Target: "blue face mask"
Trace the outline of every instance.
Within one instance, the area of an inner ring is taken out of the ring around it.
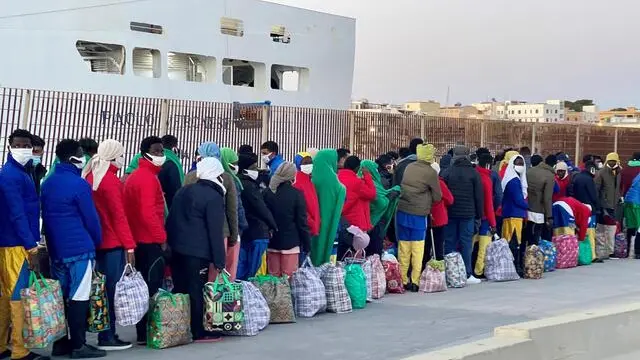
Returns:
[[[32,162],[33,166],[37,166],[37,165],[41,164],[41,157],[39,156],[33,156],[32,158]]]

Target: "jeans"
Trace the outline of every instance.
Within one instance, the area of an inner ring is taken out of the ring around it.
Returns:
[[[108,342],[115,339],[116,331],[115,305],[114,300],[116,285],[122,275],[126,263],[125,256],[125,250],[121,248],[114,249],[106,250],[96,252],[96,270],[106,276],[106,286],[109,308],[110,329],[99,333],[98,338],[100,342]]]
[[[469,277],[472,273],[472,260],[473,240],[475,220],[472,218],[468,219],[460,218],[450,218],[448,223],[445,227],[444,232],[445,241],[444,248],[445,255],[460,250],[464,262],[467,275]]]

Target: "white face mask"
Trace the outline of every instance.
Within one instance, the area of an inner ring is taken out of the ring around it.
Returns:
[[[159,167],[163,166],[166,161],[166,156],[155,156],[150,154],[146,154],[147,156],[151,158],[151,162],[156,166]]]
[[[83,169],[85,167],[86,163],[86,159],[84,156],[80,157],[77,157],[74,156],[70,157],[70,160],[74,160],[78,162],[73,162],[71,163],[79,169]]]
[[[523,174],[525,170],[525,166],[521,165],[518,165],[514,166],[516,172],[521,175]]]
[[[121,156],[119,157],[110,163],[113,165],[117,168],[120,169],[124,166],[125,162],[124,156]]]
[[[598,164],[597,162],[597,169],[602,169],[604,166],[604,164],[599,162]]]
[[[31,160],[33,156],[33,152],[31,148],[11,148],[10,146],[9,150],[14,160],[20,164],[24,166],[25,165]]]
[[[619,165],[616,163],[612,168],[608,163],[607,166],[608,167],[612,169],[614,169],[618,168]]]
[[[305,174],[309,175],[312,173],[313,169],[313,164],[305,164],[300,166],[301,170],[300,171]]]
[[[258,177],[259,176],[259,172],[256,170],[245,170],[245,174],[250,178],[255,181]]]
[[[273,153],[268,153],[270,154],[262,155],[262,161],[266,164],[268,165],[271,160],[271,157]]]
[[[233,164],[229,164],[229,166],[231,170],[234,174],[237,174],[239,169],[238,170],[238,166]]]

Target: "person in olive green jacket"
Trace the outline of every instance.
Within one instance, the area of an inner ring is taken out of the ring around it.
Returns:
[[[552,209],[553,201],[552,201],[555,183],[555,178],[554,167],[558,161],[556,155],[549,155],[545,160],[527,170],[527,182],[528,204],[529,208],[527,221],[523,236],[524,243],[520,248],[520,253],[524,255],[527,246],[534,245],[538,245],[545,224],[551,230],[553,220]],[[538,155],[532,156],[532,163],[535,163],[534,158],[543,159]]]
[[[605,166],[599,170],[595,178],[596,188],[602,208],[602,213],[598,221],[596,240],[596,251],[598,258],[603,259],[609,258],[613,253],[614,249],[615,235],[617,226],[616,215],[618,209],[622,203],[620,188],[621,184],[621,172],[619,155],[616,153],[609,153],[606,158]]]

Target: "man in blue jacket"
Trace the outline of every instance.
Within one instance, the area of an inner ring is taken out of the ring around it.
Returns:
[[[277,143],[273,141],[267,141],[261,145],[261,157],[264,163],[269,169],[270,172],[269,177],[273,176],[278,168],[284,161],[282,157],[279,153],[279,147]]]
[[[20,291],[29,286],[29,268],[37,270],[37,243],[40,239],[39,222],[39,201],[35,186],[28,169],[32,162],[32,136],[28,131],[17,129],[9,137],[9,153],[7,161],[0,171],[0,355],[0,359],[46,360],[48,357],[29,352],[24,346],[23,333],[23,322],[24,314],[20,299]],[[8,350],[9,329],[11,325],[12,330],[11,334],[12,350]]]
[[[100,245],[102,233],[98,215],[93,201],[91,186],[79,175],[86,162],[80,143],[74,140],[63,140],[56,147],[56,155],[60,161],[54,172],[42,186],[42,212],[48,249],[52,262],[52,276],[60,282],[66,304],[66,314],[70,336],[54,343],[53,356],[71,355],[71,358],[93,358],[106,356],[106,352],[95,348],[86,344],[87,316],[89,309],[89,303],[92,275],[96,248]]]

